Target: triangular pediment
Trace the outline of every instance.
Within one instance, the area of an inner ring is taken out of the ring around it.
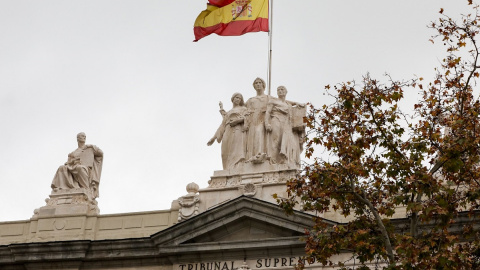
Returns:
[[[242,196],[207,211],[158,233],[152,236],[152,240],[157,244],[161,246],[176,246],[201,245],[228,243],[272,243],[286,240],[297,241],[304,233],[306,228],[311,228],[313,225],[313,216],[305,213],[296,211],[290,215],[286,215],[278,205],[245,196]]]

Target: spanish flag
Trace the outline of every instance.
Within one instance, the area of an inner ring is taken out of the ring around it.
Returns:
[[[221,36],[238,36],[250,32],[269,31],[268,20],[268,0],[210,0],[207,4],[207,9],[200,13],[194,24],[194,29],[195,41],[197,41],[204,37],[214,33]]]

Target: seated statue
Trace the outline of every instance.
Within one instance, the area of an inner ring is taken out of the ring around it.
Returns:
[[[78,148],[69,154],[67,162],[58,168],[53,180],[51,186],[54,191],[81,188],[87,189],[91,191],[93,198],[97,198],[99,194],[98,191],[103,159],[103,153],[101,149],[94,145],[85,144],[86,138],[86,134],[82,132],[77,135]]]

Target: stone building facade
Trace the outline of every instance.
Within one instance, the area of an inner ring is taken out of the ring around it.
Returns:
[[[143,269],[196,270],[279,269],[293,269],[298,260],[303,254],[304,244],[300,239],[306,229],[313,225],[312,215],[298,211],[288,217],[276,204],[271,195],[275,193],[282,195],[285,191],[285,181],[295,172],[286,170],[229,176],[222,175],[220,171],[210,181],[209,187],[200,190],[195,183],[187,185],[188,194],[173,202],[170,210],[104,215],[86,211],[78,211],[78,205],[72,202],[38,209],[30,220],[0,222],[0,269]]]

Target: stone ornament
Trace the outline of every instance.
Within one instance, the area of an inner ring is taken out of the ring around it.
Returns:
[[[241,266],[236,269],[240,270],[251,270],[251,269],[246,262],[245,260]]]
[[[188,194],[195,194],[197,193],[199,189],[199,185],[193,182],[191,183],[189,183],[186,187],[186,191],[187,189]]]
[[[291,179],[296,177],[296,174],[297,172],[293,170],[289,171],[275,172],[273,172],[265,175],[264,180],[265,183],[283,183]]]
[[[256,186],[254,184],[250,183],[249,183],[244,186],[243,187],[243,193],[246,197],[247,196],[251,197],[255,195],[256,191]]]
[[[88,199],[96,199],[99,195],[99,186],[103,161],[103,151],[95,145],[85,144],[86,140],[86,135],[82,132],[77,134],[77,138],[78,148],[69,154],[67,162],[59,167],[52,182],[51,187],[54,193],[60,192],[63,193],[70,191],[87,191],[91,198]]]
[[[300,155],[303,150],[303,144],[305,136],[305,126],[302,119],[306,114],[305,105],[295,102],[286,100],[287,90],[285,86],[278,86],[277,91],[278,98],[264,94],[266,85],[264,79],[256,78],[252,84],[256,92],[256,96],[249,98],[244,105],[243,96],[239,93],[234,93],[232,97],[233,108],[227,112],[223,109],[223,105],[220,101],[220,110],[223,120],[213,137],[208,141],[207,145],[212,145],[215,140],[222,143],[221,151],[223,170],[242,170],[247,162],[258,166],[265,163],[284,166],[285,168],[300,169]],[[251,166],[247,170],[252,170]]]
[[[236,186],[240,184],[241,178],[238,176],[235,177],[227,178],[226,182],[226,186]]]
[[[223,178],[219,178],[217,179],[210,179],[208,182],[209,186],[207,187],[212,188],[223,188],[227,186],[233,185],[232,183],[236,184],[238,182],[227,182],[228,180]],[[228,185],[229,184],[231,185]]]
[[[183,221],[196,215],[199,213],[199,207],[200,199],[198,194],[199,187],[197,183],[191,182],[193,183],[189,183],[186,187],[188,194],[179,198],[178,202],[180,206],[179,212],[178,219],[179,222]]]

